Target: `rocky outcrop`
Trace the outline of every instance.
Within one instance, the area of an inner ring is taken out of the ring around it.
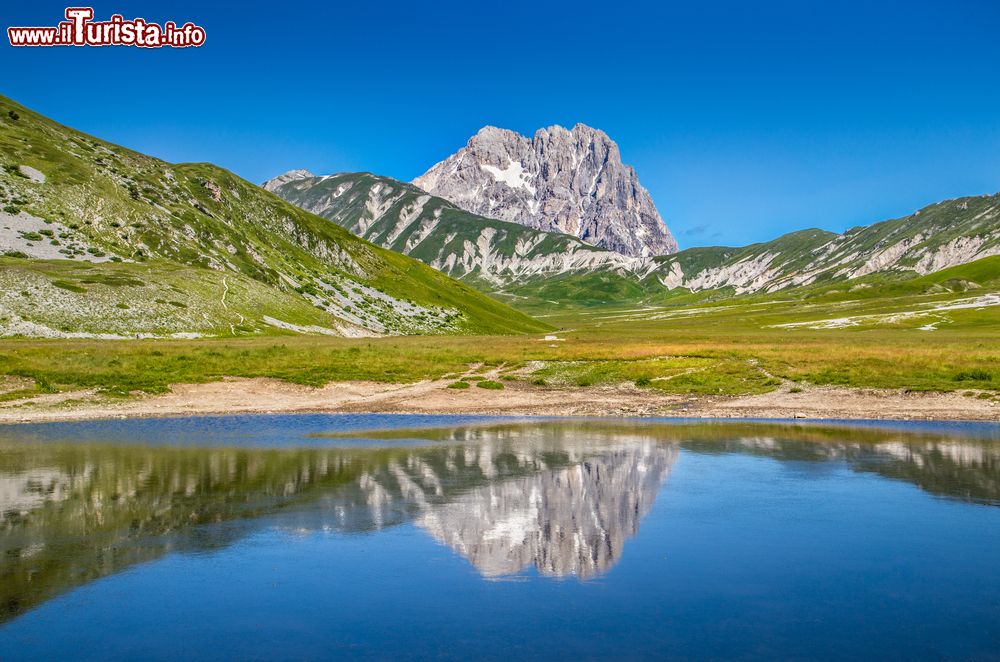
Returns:
[[[270,192],[274,192],[286,183],[315,176],[307,170],[301,169],[295,169],[267,181],[261,186],[266,190]]]
[[[540,129],[532,139],[502,128],[485,127],[469,140],[467,145],[414,180],[415,185],[432,194],[445,198],[464,210],[487,217],[514,222],[539,230],[572,235],[590,244],[633,257],[645,257],[675,253],[679,247],[659,215],[647,190],[642,187],[633,168],[622,163],[618,147],[604,132],[578,123],[571,131],[559,126]]]

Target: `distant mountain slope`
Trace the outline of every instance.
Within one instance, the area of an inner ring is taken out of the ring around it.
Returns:
[[[532,138],[504,129],[486,126],[468,140],[467,145],[413,181],[421,189],[449,200],[460,208],[483,216],[515,222],[539,230],[569,234],[591,244],[633,257],[647,257],[677,252],[677,244],[662,220],[647,190],[641,185],[633,168],[622,163],[618,147],[604,132],[578,123],[570,131],[558,125],[538,130]]]
[[[273,330],[334,333],[344,335],[477,332],[502,333],[543,328],[537,322],[418,262],[370,244],[335,225],[302,210],[210,163],[173,165],[91,137],[51,121],[0,96],[0,254],[8,256],[0,265],[5,280],[22,284],[21,299],[0,298],[0,334],[63,335],[78,332],[78,322],[94,334],[252,333]],[[117,308],[102,316],[82,313],[99,294]],[[128,325],[130,301],[147,303],[151,317]],[[147,296],[152,289],[172,283],[178,296]],[[201,310],[198,316],[180,316],[172,302]],[[257,292],[236,311],[237,290],[245,293],[252,289]],[[147,265],[143,277],[122,266],[133,263]],[[173,282],[179,266],[196,269]],[[76,280],[74,262],[88,267]],[[202,283],[187,290],[184,283]]]
[[[775,240],[740,248],[700,248],[657,259],[656,275],[666,288],[684,288],[694,291],[731,288],[737,293],[770,292],[801,285],[853,279],[875,273],[924,275],[1000,253],[1000,194],[955,199],[930,205],[908,216],[852,229],[842,235],[816,230],[806,230],[785,235]]]
[[[569,272],[550,278],[509,283],[502,290],[512,301],[555,302],[588,305],[658,300],[687,292],[714,298],[798,290],[858,281],[857,287],[868,287],[877,282],[904,281],[1000,255],[1000,194],[955,199],[931,205],[909,216],[851,229],[842,235],[815,229],[793,232],[776,239],[743,247],[700,247],[642,261],[630,272],[601,270]]]
[[[299,169],[265,182],[264,188],[300,207],[328,219],[376,244],[418,259],[453,277],[480,283],[488,289],[495,289],[508,283],[578,271],[609,270],[630,274],[642,270],[643,261],[589,245],[569,235],[536,230],[514,223],[487,218],[466,212],[442,198],[430,195],[411,184],[366,173],[344,173],[318,177]]]
[[[266,182],[265,188],[378,244],[416,258],[455,277],[462,278],[487,291],[548,301],[597,303],[645,299],[678,290],[740,294],[776,291],[818,283],[844,281],[881,272],[895,277],[918,276],[1000,253],[1000,195],[976,196],[933,204],[907,217],[855,228],[842,235],[817,229],[795,231],[771,241],[743,247],[700,247],[651,258],[632,258],[594,247],[567,235],[543,232],[465,212],[446,200],[425,193],[410,184],[366,173],[347,173],[318,177],[304,171],[293,171]]]

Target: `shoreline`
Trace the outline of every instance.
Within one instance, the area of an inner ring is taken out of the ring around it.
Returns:
[[[165,394],[114,399],[89,391],[76,391],[0,403],[0,424],[251,414],[347,413],[536,416],[632,417],[834,420],[915,420],[1000,422],[1000,401],[956,393],[925,392],[797,385],[794,393],[787,385],[767,394],[739,396],[676,395],[630,385],[591,387],[540,387],[521,382],[506,382],[504,390],[468,389],[447,389],[451,379],[401,384],[366,382],[335,382],[316,389],[267,378],[230,378],[202,384],[178,384]]]

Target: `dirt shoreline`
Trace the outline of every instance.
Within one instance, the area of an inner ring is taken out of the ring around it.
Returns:
[[[0,403],[0,424],[32,422],[265,413],[349,413],[462,414],[536,416],[661,417],[834,420],[901,420],[1000,421],[1000,401],[953,393],[927,393],[834,387],[784,386],[768,394],[745,396],[694,396],[674,395],[628,385],[609,387],[540,387],[522,381],[506,383],[504,390],[446,388],[452,380],[425,381],[404,385],[367,382],[338,382],[319,388],[304,387],[275,379],[227,379],[212,383],[175,385],[169,393],[113,400],[91,391],[68,392]]]

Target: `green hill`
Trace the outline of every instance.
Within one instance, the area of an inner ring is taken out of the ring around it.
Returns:
[[[545,326],[417,261],[376,246],[220,168],[207,164],[172,164],[99,140],[56,123],[0,96],[0,272],[5,288],[0,300],[0,335],[215,335],[301,332],[346,335],[450,333],[514,333],[541,329]]]
[[[853,228],[841,235],[814,229],[794,232],[770,241],[739,248],[697,248],[658,258],[655,274],[664,286],[695,291],[729,288],[736,294],[775,292],[809,285],[853,281],[875,274],[884,279],[914,278],[1000,254],[1000,194],[969,197],[935,203],[904,217]]]

